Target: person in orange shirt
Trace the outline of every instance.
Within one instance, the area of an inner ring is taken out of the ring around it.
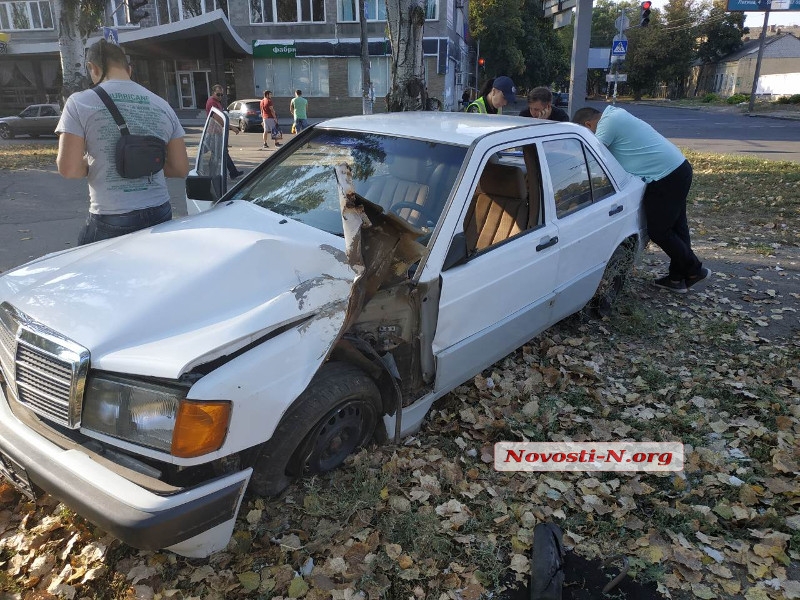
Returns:
[[[260,106],[263,128],[263,148],[268,149],[268,140],[271,133],[277,126],[277,115],[275,111],[273,102],[271,99],[272,92],[268,90],[264,92],[264,97],[261,101]],[[275,141],[276,147],[281,145],[279,142]]]

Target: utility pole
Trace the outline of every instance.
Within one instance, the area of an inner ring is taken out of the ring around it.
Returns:
[[[589,46],[593,5],[593,0],[577,0],[571,61],[571,80],[572,84],[570,88],[569,108],[572,116],[579,109],[586,105],[587,80]]]
[[[764,49],[770,11],[771,1],[767,0],[763,26],[760,35],[759,48],[750,98],[749,102],[748,113],[752,113],[754,109],[755,100],[760,72],[761,65]]]
[[[615,22],[618,32],[614,37],[612,42],[611,61],[611,65],[613,84],[613,89],[612,104],[616,104],[618,85],[618,81],[620,80],[619,65],[624,60],[627,49],[627,40],[624,31],[631,25],[624,8],[622,8],[618,17]]]

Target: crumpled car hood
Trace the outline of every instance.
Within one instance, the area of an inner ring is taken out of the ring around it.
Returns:
[[[302,321],[348,300],[356,273],[346,260],[344,240],[245,202],[231,202],[194,217],[175,220],[144,231],[45,257],[0,276],[0,301],[7,301],[25,314],[89,349],[93,368],[174,379],[197,365],[230,353],[276,329]],[[331,344],[339,333],[338,327],[330,327]]]

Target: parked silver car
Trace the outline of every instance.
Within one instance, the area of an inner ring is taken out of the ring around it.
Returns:
[[[61,108],[56,104],[35,104],[27,107],[16,116],[0,118],[0,137],[4,139],[12,139],[19,135],[28,135],[34,138],[44,135],[55,135],[55,130],[61,115]]]

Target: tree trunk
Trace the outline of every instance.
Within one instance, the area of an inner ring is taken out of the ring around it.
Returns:
[[[80,28],[81,6],[79,0],[53,0],[53,5],[58,31],[58,38],[63,78],[62,97],[65,102],[69,95],[85,88],[85,56],[84,49],[85,41],[81,35]]]
[[[424,81],[424,69],[422,43],[425,12],[423,0],[386,0],[387,8],[387,18],[392,55],[391,70],[391,83],[387,99],[387,108],[389,112],[424,110],[427,108],[427,92]]]
[[[370,93],[371,87],[370,62],[369,54],[367,30],[366,0],[362,0],[360,7],[360,33],[361,55],[362,93],[362,112],[365,116],[373,114],[372,98]]]

